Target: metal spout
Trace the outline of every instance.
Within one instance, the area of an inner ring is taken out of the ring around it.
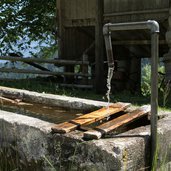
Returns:
[[[151,31],[151,59],[152,57],[151,64],[151,162],[151,166],[153,166],[153,162],[155,158],[157,150],[157,127],[158,99],[158,86],[157,88],[158,82],[158,61],[159,51],[158,47],[159,41],[159,25],[156,21],[152,20],[147,20],[149,21],[138,22],[122,23],[118,23],[110,24],[112,23],[105,24],[103,28],[103,32],[105,40],[106,50],[109,68],[114,66],[113,52],[112,47],[111,37],[111,33],[112,31],[129,30],[138,30],[147,29]]]
[[[103,27],[103,31],[105,42],[106,51],[107,55],[108,67],[113,68],[114,68],[114,60],[112,46],[111,36],[111,32],[109,31],[109,27]]]

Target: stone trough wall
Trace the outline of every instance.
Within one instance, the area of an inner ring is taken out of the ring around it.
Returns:
[[[55,124],[50,123],[34,118],[4,111],[0,111],[0,153],[6,148],[7,154],[15,154],[14,159],[18,158],[18,167],[22,166],[22,170],[31,170],[41,171],[62,170],[66,171],[72,170],[103,171],[119,171],[121,170],[136,171],[140,169],[144,170],[149,167],[150,159],[150,125],[137,128],[118,135],[112,136],[109,138],[104,138],[99,140],[85,141],[82,138],[82,132],[76,131],[63,135],[51,133],[51,128]],[[165,166],[171,159],[171,115],[168,116],[160,120],[158,126],[158,144],[159,156],[158,160],[159,167],[164,167],[168,170],[170,169],[168,164],[167,169]],[[60,100],[64,98],[63,96],[59,96],[42,94],[21,90],[2,88],[0,88],[1,96],[4,92],[9,95],[11,91],[15,95],[19,94],[26,99],[32,97],[36,102],[42,100],[44,104],[47,99],[51,99],[51,103],[58,104],[58,98]],[[85,99],[87,106],[92,104],[98,107],[97,103]],[[69,107],[72,102],[73,98],[65,97]],[[81,107],[86,106],[83,102],[84,100],[78,99]],[[106,104],[101,102],[98,104]]]

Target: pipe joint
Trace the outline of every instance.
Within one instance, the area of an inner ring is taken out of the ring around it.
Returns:
[[[147,23],[148,27],[151,31],[151,33],[159,33],[160,32],[159,27],[159,25],[157,21],[153,20],[148,20]]]
[[[111,35],[110,26],[113,24],[110,23],[108,23],[104,25],[103,28],[103,35],[106,36]]]

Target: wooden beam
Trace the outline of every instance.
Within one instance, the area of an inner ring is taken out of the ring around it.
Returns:
[[[33,74],[48,75],[52,75],[56,76],[58,75],[62,76],[60,75],[69,76],[80,76],[87,77],[91,77],[91,75],[89,74],[76,73],[68,72],[57,72],[47,71],[31,70],[22,69],[6,68],[0,68],[0,72],[14,73],[18,73]]]
[[[87,89],[91,89],[94,87],[92,85],[80,84],[60,84],[58,85],[62,87],[75,88],[80,88]]]
[[[115,40],[117,41],[113,40],[112,43],[114,45],[150,45],[151,43],[151,41],[149,40]],[[161,45],[166,45],[167,44],[166,40],[160,40],[159,43]]]
[[[122,45],[124,46],[120,46],[116,47],[119,49],[119,47],[123,48],[123,50],[127,49],[128,52],[129,50],[130,55],[129,56],[137,57],[141,58],[146,57],[150,57],[151,56],[150,51],[150,44],[149,46],[145,46],[133,45],[129,45],[131,46],[125,45],[126,46]],[[119,57],[119,54],[118,55]]]
[[[58,45],[59,49],[58,50],[59,58],[62,58],[60,59],[64,58],[65,54],[64,55],[65,51],[64,47],[65,33],[64,35],[65,30],[64,26],[64,22],[65,16],[64,18],[65,8],[65,1],[63,0],[56,0],[57,15],[57,19],[58,33],[57,32]]]
[[[103,135],[112,131],[118,128],[127,124],[136,120],[137,119],[138,119],[143,116],[147,115],[150,111],[150,106],[144,106],[140,108],[129,113],[127,113],[110,121],[103,124],[94,128],[94,129],[87,131],[84,133],[84,138],[87,139],[100,139],[102,136]]]
[[[127,83],[127,89],[134,93],[137,92],[141,94],[141,58],[135,57],[131,57],[130,61],[129,64],[130,62],[129,75],[129,79]]]
[[[53,59],[46,59],[34,58],[28,57],[22,58],[24,57],[7,56],[0,56],[0,60],[7,60],[12,61],[16,62],[15,61],[25,62],[29,62],[44,63],[54,64],[65,65],[87,65],[90,63],[87,61],[83,61],[69,60]]]
[[[29,65],[30,65],[35,68],[39,69],[43,71],[50,71],[50,70],[44,67],[33,62],[24,62]]]
[[[156,13],[168,13],[169,12],[169,8],[162,8],[164,9],[159,9],[149,10],[145,10],[133,11],[119,12],[112,13],[104,14],[104,17],[108,18],[111,17],[120,16],[135,15],[142,14],[146,14],[151,13],[149,14]]]
[[[95,38],[94,34],[88,32],[87,29],[86,29],[83,27],[76,27],[76,28],[79,32],[83,33],[87,36],[91,38],[93,41]]]
[[[81,116],[68,122],[65,122],[57,125],[53,127],[52,126],[52,131],[56,133],[67,133],[76,129],[82,125],[90,124],[98,121],[104,118],[119,112],[124,110],[125,109],[131,105],[127,103],[118,103],[120,102],[113,104],[108,107],[104,107],[96,111]]]
[[[22,99],[11,99],[6,97],[0,96],[0,101],[3,105],[18,106],[33,106],[33,104],[24,102],[22,102]]]
[[[14,100],[1,96],[0,97],[0,101],[2,105],[5,101],[6,102],[11,104],[15,104],[18,103]]]
[[[95,82],[95,86],[94,86],[97,93],[102,93],[104,90],[104,64],[103,66],[104,58],[104,46],[103,29],[103,23],[104,5],[104,0],[96,0],[96,18],[95,35]]]

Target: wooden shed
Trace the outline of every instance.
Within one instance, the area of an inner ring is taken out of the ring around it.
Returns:
[[[166,61],[170,61],[171,56],[168,49],[171,48],[171,9],[170,11],[171,4],[171,0],[57,0],[58,26],[59,58],[69,60],[85,60],[84,56],[86,55],[89,62],[89,65],[91,77],[91,83],[97,92],[103,91],[105,86],[107,69],[106,56],[104,45],[104,41],[102,29],[103,25],[110,22],[113,23],[128,22],[152,20],[158,21],[160,25],[160,58],[165,55]],[[145,58],[150,57],[150,34],[146,31],[119,31],[112,33],[112,40],[116,65],[115,74],[112,82],[118,82],[117,87],[128,88],[138,89],[140,82],[141,58]],[[70,72],[74,70],[74,66],[66,66],[65,69]],[[166,69],[167,75],[170,75],[169,70]],[[88,84],[90,80],[86,82]]]

